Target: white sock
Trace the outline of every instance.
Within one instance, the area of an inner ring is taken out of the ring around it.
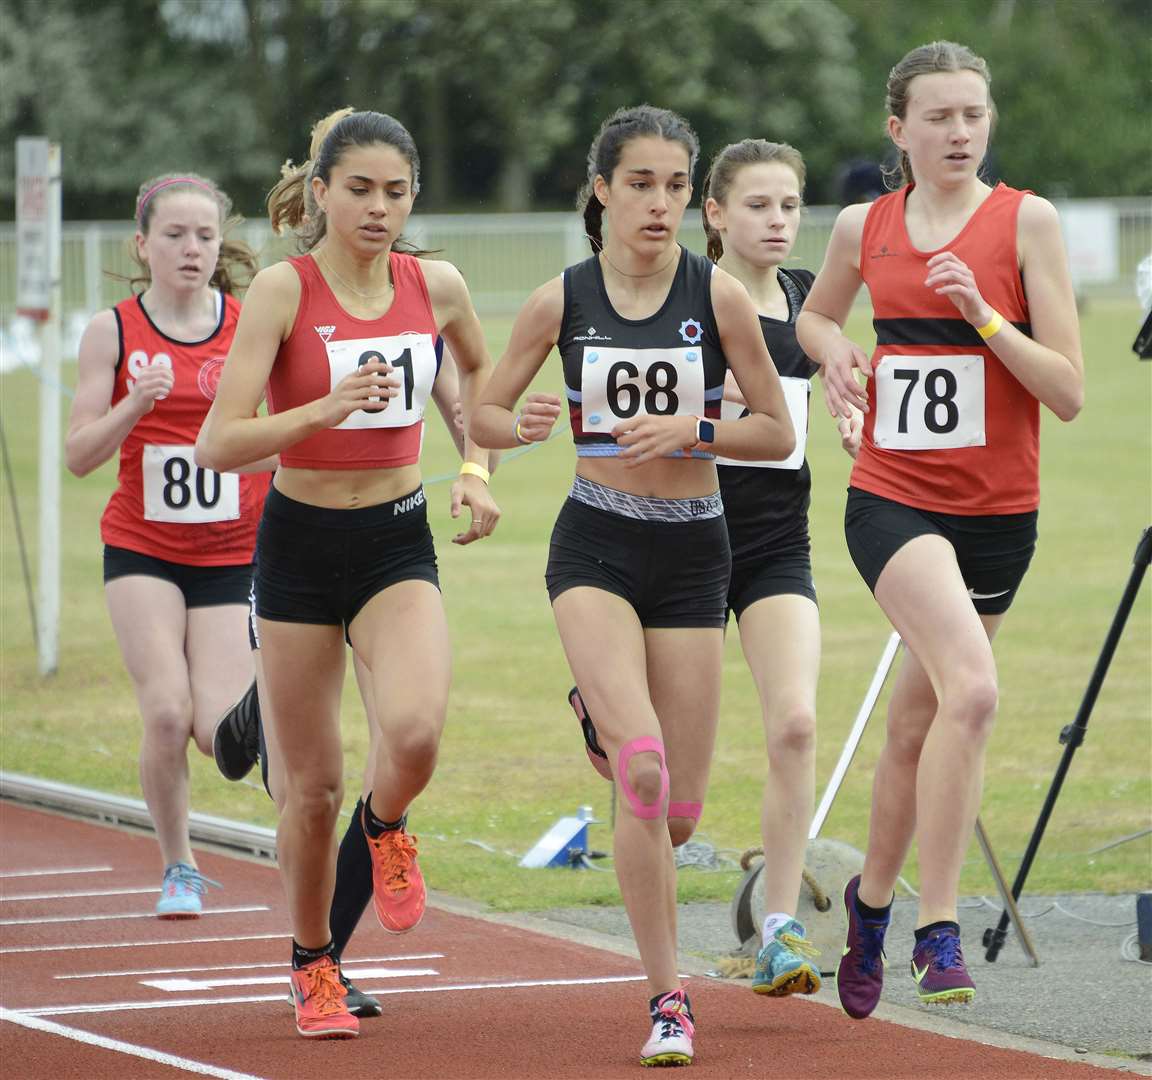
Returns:
[[[765,916],[762,932],[762,941],[766,943],[773,940],[775,933],[795,917],[783,912],[778,912]]]

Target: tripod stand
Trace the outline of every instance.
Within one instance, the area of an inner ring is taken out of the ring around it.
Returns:
[[[1145,574],[1152,560],[1152,526],[1143,531],[1135,552],[1132,570],[1074,722],[1062,729],[1059,740],[1065,747],[1010,893],[1015,901],[1019,898],[1075,752],[1084,740],[1088,721]],[[997,927],[986,929],[983,938],[986,962],[995,962],[1006,937],[1009,916],[1003,913]]]

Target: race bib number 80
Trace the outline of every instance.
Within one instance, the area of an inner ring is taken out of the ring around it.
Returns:
[[[194,447],[145,445],[142,457],[144,520],[185,524],[197,524],[235,520],[240,517],[239,476],[234,473],[220,473],[194,465]]]
[[[888,355],[882,358],[875,372],[876,396],[876,416],[873,438],[876,445],[885,449],[908,450],[932,450],[986,445],[984,357],[976,355],[917,356]]]
[[[581,396],[583,427],[586,432],[609,434],[620,421],[639,415],[703,415],[705,406],[705,377],[702,351],[696,347],[653,349],[637,349],[585,346],[581,377]]]
[[[396,336],[326,342],[332,389],[344,378],[369,362],[389,363],[400,383],[397,395],[388,400],[386,408],[378,412],[358,409],[337,425],[337,429],[388,428],[411,426],[421,421],[436,375],[436,360],[433,340],[430,334],[409,333]]]

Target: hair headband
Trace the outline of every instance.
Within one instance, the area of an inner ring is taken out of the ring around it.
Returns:
[[[139,201],[137,209],[137,217],[138,223],[143,224],[143,213],[146,206],[155,193],[169,186],[180,184],[186,184],[201,188],[216,199],[218,195],[217,190],[205,182],[189,177],[168,178],[157,183],[147,191]]]

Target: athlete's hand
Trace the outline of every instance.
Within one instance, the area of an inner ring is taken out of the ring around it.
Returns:
[[[992,319],[992,309],[984,300],[975,281],[974,274],[966,264],[950,251],[944,251],[930,258],[926,264],[929,272],[924,284],[939,295],[946,296],[956,307],[963,318],[973,326],[984,326]]]
[[[490,535],[496,527],[501,516],[501,511],[493,499],[487,485],[479,477],[471,475],[458,476],[452,486],[451,501],[451,515],[454,519],[459,517],[463,507],[467,505],[471,513],[471,524],[468,530],[455,536],[451,542],[461,545],[466,545]]]
[[[518,442],[543,442],[549,438],[561,410],[561,400],[556,394],[532,393],[525,398],[515,421],[519,435]]]
[[[841,440],[842,447],[853,460],[857,457],[862,440],[863,414],[854,409],[851,417],[837,417],[837,425]]]
[[[386,408],[389,400],[397,395],[400,383],[390,364],[373,361],[363,365],[354,372],[344,377],[328,395],[319,401],[326,427],[334,427],[358,409],[377,414]]]
[[[827,407],[833,417],[851,417],[853,408],[863,412],[868,412],[868,402],[866,390],[858,381],[855,373],[859,370],[866,378],[872,375],[871,363],[862,349],[846,337],[837,335],[826,349],[821,365],[823,378],[822,383]]]
[[[621,449],[619,456],[627,467],[635,467],[693,446],[696,442],[696,418],[692,416],[654,416],[641,414],[617,424],[611,431]]]
[[[142,416],[152,411],[156,402],[167,397],[174,385],[174,375],[170,367],[162,365],[149,365],[142,368],[139,374],[133,379],[127,395],[137,413]]]

